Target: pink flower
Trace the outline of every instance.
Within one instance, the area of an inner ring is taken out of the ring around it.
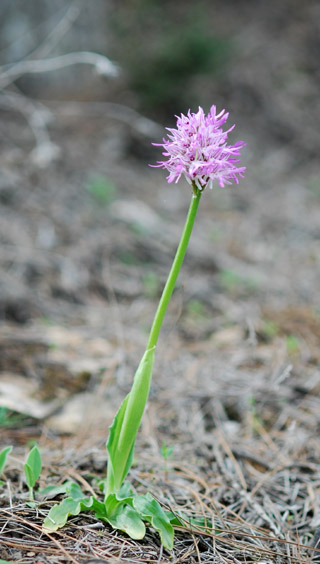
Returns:
[[[234,125],[225,132],[221,126],[227,121],[229,114],[222,110],[217,116],[214,104],[206,116],[201,106],[196,114],[189,110],[187,116],[181,114],[181,117],[177,117],[177,129],[169,128],[168,140],[163,139],[163,143],[154,145],[162,146],[165,150],[162,154],[169,159],[158,162],[157,166],[169,170],[168,183],[175,181],[177,183],[183,174],[190,185],[194,183],[201,192],[207,186],[212,188],[214,180],[218,180],[221,187],[234,182],[239,183],[239,177],[244,177],[245,167],[237,166],[240,161],[240,150],[245,146],[245,142],[239,141],[232,145],[227,144],[228,133],[234,129]]]

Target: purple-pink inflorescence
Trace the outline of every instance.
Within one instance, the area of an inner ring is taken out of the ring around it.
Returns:
[[[187,116],[181,114],[181,117],[177,117],[177,129],[169,128],[168,140],[163,139],[163,143],[154,145],[162,146],[165,150],[162,154],[169,159],[162,161],[158,161],[157,167],[161,167],[170,171],[167,179],[170,184],[174,180],[177,184],[182,174],[190,184],[195,184],[201,192],[207,186],[212,187],[214,180],[218,180],[221,187],[234,182],[239,183],[239,177],[243,177],[246,167],[236,166],[239,161],[240,151],[246,144],[240,140],[233,145],[227,145],[228,134],[234,129],[235,125],[224,132],[221,126],[227,121],[229,114],[222,110],[218,115],[213,104],[207,116],[200,106],[198,113],[193,113],[189,110]]]

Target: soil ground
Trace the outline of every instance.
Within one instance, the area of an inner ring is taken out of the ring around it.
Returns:
[[[107,432],[117,408],[130,387],[134,371],[143,352],[153,315],[177,246],[190,199],[188,184],[166,185],[164,172],[147,167],[159,157],[150,143],[163,135],[160,127],[110,103],[47,103],[53,119],[48,127],[51,139],[59,149],[56,159],[43,167],[32,150],[34,141],[29,125],[13,111],[1,111],[1,180],[0,339],[1,447],[13,445],[0,490],[0,559],[23,563],[104,562],[216,562],[318,562],[320,553],[313,549],[320,524],[320,371],[320,252],[320,177],[315,155],[318,145],[316,101],[307,113],[291,83],[291,95],[279,87],[273,116],[264,111],[240,120],[233,137],[248,141],[244,156],[249,172],[239,186],[204,192],[190,246],[160,337],[150,398],[136,446],[136,460],[129,479],[139,492],[150,491],[165,507],[214,520],[212,532],[189,529],[177,531],[173,553],[162,550],[157,536],[150,528],[144,541],[138,543],[98,523],[91,514],[72,518],[65,528],[51,535],[41,534],[41,524],[53,502],[38,495],[38,506],[29,507],[27,487],[23,480],[23,464],[29,447],[36,439],[44,461],[39,487],[73,478],[89,491],[105,473]],[[259,79],[251,85],[265,102],[266,79],[257,59],[255,68]],[[291,124],[291,142],[281,140],[279,117]],[[174,449],[167,461],[161,454],[163,443]],[[303,84],[312,99],[316,81]],[[254,124],[265,127],[252,133]],[[236,70],[230,79],[238,80]]]

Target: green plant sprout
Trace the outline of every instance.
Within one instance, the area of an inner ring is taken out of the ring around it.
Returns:
[[[258,414],[258,412],[256,408],[256,399],[254,396],[250,396],[249,401],[249,407],[250,407],[249,411],[250,419],[250,423],[252,427],[252,431],[254,431],[255,432],[264,427],[263,421],[261,419]]]
[[[30,451],[27,458],[24,468],[26,482],[29,488],[29,498],[32,503],[34,500],[34,487],[41,473],[42,466],[41,455],[39,450],[37,446],[34,446]]]
[[[15,413],[10,410],[4,406],[0,407],[0,427],[12,427],[20,424],[25,420],[26,416],[21,414]]]
[[[135,374],[131,390],[121,405],[112,423],[106,445],[108,454],[107,474],[103,484],[103,500],[83,494],[79,485],[73,482],[67,482],[64,489],[67,496],[60,504],[53,506],[44,522],[44,529],[52,531],[62,527],[70,515],[77,515],[82,511],[93,511],[96,517],[110,524],[113,528],[121,530],[134,539],[142,539],[145,534],[145,523],[149,523],[159,534],[163,546],[169,550],[173,548],[174,534],[173,525],[180,525],[184,522],[168,511],[164,511],[158,501],[148,493],[139,496],[125,479],[132,465],[135,442],[150,390],[155,352],[163,320],[185,256],[202,194],[206,187],[211,187],[216,179],[222,188],[234,180],[237,184],[244,173],[246,167],[238,167],[240,149],[245,145],[241,141],[233,145],[226,145],[229,131],[224,132],[221,126],[228,120],[228,115],[224,110],[217,115],[216,107],[212,106],[207,116],[200,107],[197,113],[188,112],[187,116],[183,115],[177,120],[177,129],[169,129],[169,140],[164,140],[161,145],[165,151],[163,155],[169,158],[154,165],[169,170],[168,182],[178,181],[183,174],[193,190],[191,202],[179,245],[152,324],[145,352]]]
[[[151,271],[148,271],[143,278],[144,292],[147,297],[151,299],[155,299],[157,297],[159,289],[159,278],[157,274]]]
[[[269,340],[275,337],[279,334],[280,329],[274,321],[270,320],[264,320],[263,323],[263,328],[262,328],[264,336]]]
[[[8,455],[10,454],[12,450],[12,446],[10,446],[3,448],[0,452],[0,475],[2,474],[6,464]],[[2,483],[4,482],[0,481],[0,485],[4,484]]]
[[[161,451],[161,456],[162,456],[164,460],[168,460],[172,454],[174,449],[174,447],[173,446],[169,446],[165,443],[167,442],[163,442],[161,448],[160,453]]]
[[[203,319],[207,317],[205,305],[199,300],[197,299],[193,299],[188,302],[187,307],[187,312],[192,318],[197,319]]]
[[[239,274],[233,270],[223,269],[219,274],[220,283],[228,292],[233,293],[237,291],[252,291],[256,290],[258,285],[258,281],[253,278],[247,278]]]
[[[169,446],[165,443],[167,442],[163,442],[160,451],[161,455],[164,460],[164,472],[165,478],[167,481],[168,475],[168,461],[171,456],[173,452],[174,448],[173,446]]]
[[[300,350],[300,343],[298,337],[297,337],[294,335],[287,335],[286,340],[286,347],[289,355],[290,354],[294,355],[297,354]]]
[[[116,188],[115,184],[109,179],[107,177],[94,175],[89,180],[87,185],[87,189],[97,204],[105,206],[109,205],[113,201],[115,196]]]

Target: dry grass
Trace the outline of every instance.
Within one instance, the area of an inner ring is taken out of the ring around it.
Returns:
[[[40,487],[72,478],[87,490],[97,491],[97,481],[105,474],[107,427],[127,391],[146,340],[146,335],[182,229],[189,196],[184,185],[167,186],[164,178],[134,154],[145,154],[146,139],[139,147],[131,126],[106,113],[104,104],[50,104],[54,117],[49,134],[61,149],[60,161],[41,171],[27,156],[34,141],[22,118],[4,111],[0,125],[2,143],[0,201],[1,277],[0,384],[20,382],[10,389],[24,390],[30,411],[14,393],[16,411],[27,411],[28,418],[1,426],[1,447],[14,445],[0,488],[0,558],[22,564],[94,563],[277,564],[320,562],[320,549],[315,550],[320,524],[320,354],[319,176],[315,141],[319,136],[304,124],[319,120],[315,93],[302,105],[299,88],[287,108],[288,94],[285,87],[276,106],[279,84],[287,85],[274,55],[275,43],[267,24],[270,66],[260,62],[264,49],[255,47],[260,28],[252,37],[249,17],[249,37],[258,60],[247,70],[247,55],[233,78],[251,76],[254,96],[269,108],[264,116],[257,110],[257,132],[241,130],[241,138],[248,140],[248,177],[235,189],[205,194],[183,269],[160,338],[149,405],[137,443],[135,464],[129,478],[139,493],[149,491],[166,507],[185,516],[185,527],[177,528],[173,552],[162,550],[157,533],[149,529],[143,542],[135,542],[87,514],[72,518],[62,530],[50,535],[41,532],[41,525],[53,502],[38,495],[36,507],[29,507],[22,467],[30,441],[39,442],[44,464]],[[93,172],[115,185],[114,201],[102,205],[87,189]],[[270,105],[270,70],[278,69],[282,75]],[[205,530],[189,526],[188,519],[199,516],[209,521]],[[162,441],[175,448],[168,462],[160,456]],[[294,27],[289,38],[300,57],[299,35]],[[290,142],[284,144],[282,134],[289,122]],[[310,74],[309,92],[319,92]],[[292,68],[301,68],[301,60],[293,58]],[[239,41],[246,41],[247,30],[243,27]],[[244,90],[245,105],[249,114],[252,110]],[[53,402],[50,414],[42,412]]]
[[[216,429],[202,439],[196,427],[186,433],[180,432],[179,442],[175,443],[173,459],[165,461],[153,453],[152,440],[144,430],[144,444],[139,441],[136,466],[131,473],[131,480],[139,492],[148,490],[167,508],[185,516],[185,527],[177,528],[174,548],[171,553],[162,550],[157,535],[149,529],[144,541],[136,542],[98,522],[93,515],[87,514],[72,518],[65,528],[53,534],[41,534],[41,524],[53,502],[38,497],[39,503],[34,509],[28,506],[26,489],[22,482],[17,463],[14,468],[8,466],[6,483],[2,490],[0,516],[0,557],[24,563],[39,562],[54,564],[61,562],[137,562],[141,563],[256,562],[288,563],[317,561],[317,551],[311,548],[313,535],[319,518],[318,496],[320,481],[319,467],[314,461],[315,455],[312,444],[304,446],[304,456],[299,448],[296,452],[288,442],[288,433],[279,431],[270,433],[259,423],[250,436],[232,437]],[[101,476],[105,461],[105,453],[102,443],[93,448],[88,439],[80,445],[76,438],[51,443],[48,449],[49,438],[42,440],[48,446],[42,451],[45,462],[43,477],[45,483],[60,482],[67,478],[76,479],[85,490],[90,490]],[[208,528],[190,527],[188,520],[192,517],[202,517],[208,520]],[[200,439],[193,442],[192,436]]]

